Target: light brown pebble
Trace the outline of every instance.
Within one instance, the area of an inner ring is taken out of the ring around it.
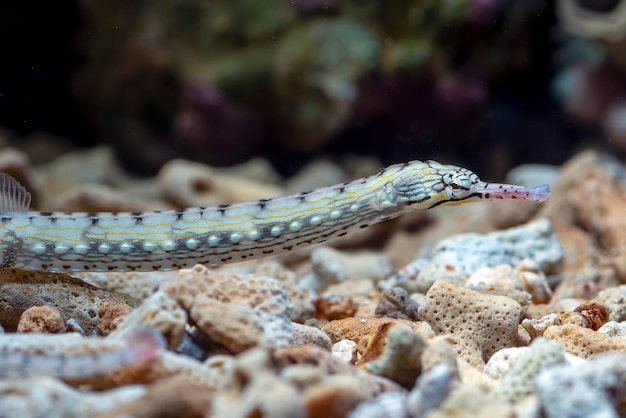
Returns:
[[[491,355],[502,348],[516,346],[518,325],[521,319],[522,309],[521,305],[513,299],[504,296],[488,295],[443,281],[436,281],[428,291],[419,310],[420,318],[431,325],[437,335],[451,335],[457,343],[455,347],[459,355],[467,361],[472,366],[482,369]]]
[[[87,336],[94,335],[99,318],[99,312],[103,303],[107,301],[115,301],[127,304],[132,307],[138,303],[132,298],[126,295],[97,288],[65,274],[28,271],[12,268],[0,269],[0,324],[6,331],[11,332],[16,330],[21,314],[27,309],[34,306],[52,305],[59,309],[64,320],[75,319]]]
[[[377,296],[373,282],[369,280],[354,280],[331,285],[319,295],[316,305],[318,316],[325,319],[332,320],[340,319],[350,317],[355,315],[361,306],[370,304],[376,300]]]
[[[622,351],[626,349],[626,342],[622,339],[614,339],[605,334],[599,333],[591,329],[572,324],[567,324],[559,326],[552,326],[546,329],[543,335],[546,339],[555,340],[561,343],[565,348],[568,353],[584,358],[590,358],[598,354],[611,351]]]
[[[132,312],[133,308],[127,304],[122,302],[106,301],[101,305],[99,313],[100,319],[96,327],[96,331],[99,336],[106,336],[116,329],[125,316]]]
[[[402,319],[388,318],[351,318],[353,317],[328,322],[321,328],[331,339],[334,343],[346,339],[354,341],[358,344],[363,339],[368,339],[375,336],[380,326],[390,326],[398,324],[407,326],[412,330],[422,335],[425,339],[429,339],[435,336],[433,330],[427,323],[421,322],[414,322]]]
[[[16,331],[19,332],[58,333],[64,332],[66,327],[61,314],[56,307],[46,306],[35,306],[25,310],[21,316]]]
[[[201,265],[197,265],[192,269],[185,269],[180,271],[176,279],[162,284],[159,289],[167,293],[185,309],[195,324],[199,328],[213,341],[236,353],[240,352],[255,346],[279,347],[291,344],[293,333],[290,317],[291,304],[284,289],[277,280],[265,276],[215,273]]]
[[[342,418],[359,404],[372,398],[373,394],[367,387],[363,385],[361,380],[354,376],[338,375],[334,375],[325,380],[325,381],[306,390],[303,394],[304,401],[306,409],[306,416],[312,418]]]
[[[407,291],[399,287],[393,287],[382,292],[375,310],[375,315],[378,317],[386,317],[404,319],[414,321],[418,321],[418,310],[419,306],[417,302],[409,295]]]

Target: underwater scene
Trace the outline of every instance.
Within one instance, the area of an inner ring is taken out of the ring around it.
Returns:
[[[63,2],[3,2],[0,11],[0,417],[365,418],[565,418],[626,417],[626,0],[72,0]]]

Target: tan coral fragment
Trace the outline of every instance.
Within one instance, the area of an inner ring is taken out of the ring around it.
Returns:
[[[215,273],[201,265],[197,265],[192,269],[185,269],[180,271],[176,279],[162,284],[159,288],[170,295],[188,312],[190,317],[197,326],[214,341],[236,353],[258,345],[273,347],[280,347],[290,344],[293,336],[290,318],[291,306],[285,291],[277,280],[265,276]]]
[[[546,329],[543,335],[546,339],[559,341],[565,347],[566,351],[574,355],[584,358],[590,358],[601,353],[611,351],[622,351],[626,350],[626,341],[620,338],[614,339],[605,334],[599,333],[591,329],[572,324],[567,324],[559,326],[552,326]]]
[[[429,323],[438,335],[451,335],[457,343],[456,347],[458,354],[473,366],[482,369],[487,359],[494,353],[503,348],[515,346],[517,338],[518,326],[522,312],[522,306],[512,299],[504,296],[488,295],[443,281],[437,281],[430,288],[419,311],[420,318]]]
[[[333,343],[346,339],[351,340],[357,343],[363,339],[369,339],[375,336],[382,325],[394,325],[398,324],[408,326],[413,331],[419,334],[426,339],[433,338],[435,335],[429,325],[424,322],[414,322],[406,320],[393,318],[355,318],[352,317],[328,322],[321,328],[331,339]]]
[[[100,319],[96,327],[96,331],[99,336],[106,336],[116,329],[127,314],[128,315],[134,309],[125,303],[113,301],[106,301],[101,305],[99,313]]]
[[[20,318],[17,328],[17,332],[21,332],[26,333],[30,332],[45,333],[59,333],[64,332],[66,327],[60,312],[56,307],[46,306],[35,306],[24,311]]]
[[[76,320],[86,335],[94,335],[96,326],[99,320],[99,311],[103,303],[107,301],[115,301],[125,303],[132,307],[137,305],[137,301],[126,295],[97,288],[65,274],[30,271],[11,268],[0,269],[0,325],[9,332],[15,331],[22,312],[33,306],[52,305],[59,309],[66,323],[72,319]]]

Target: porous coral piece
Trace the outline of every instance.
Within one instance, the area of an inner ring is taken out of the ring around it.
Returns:
[[[576,212],[578,222],[589,232],[596,236],[601,247],[605,250],[618,252],[626,247],[626,237],[623,233],[626,228],[626,218],[624,214],[624,207],[626,203],[626,187],[623,182],[611,175],[605,167],[600,165],[589,168],[583,175],[584,180],[580,182],[568,193]],[[594,199],[589,199],[589,194],[593,194]]]
[[[605,307],[608,311],[609,315],[608,320],[611,321],[621,322],[626,320],[626,303],[623,302],[626,300],[626,285],[619,285],[621,286],[607,288],[600,291],[592,302],[594,302]]]
[[[347,318],[339,320],[331,321],[325,324],[322,329],[331,339],[335,343],[344,339],[348,339],[354,341],[358,344],[363,338],[368,340],[376,334],[381,326],[403,325],[407,326],[427,339],[434,337],[434,333],[429,324],[422,322],[414,322],[400,319],[388,318]]]
[[[263,276],[271,277],[279,281],[287,293],[288,297],[291,302],[293,307],[290,316],[292,321],[302,323],[314,316],[316,311],[315,302],[317,298],[317,292],[310,283],[305,280],[300,280],[296,273],[280,263],[261,259],[258,261],[258,265],[251,273]]]
[[[481,369],[492,354],[503,348],[510,347],[516,344],[518,326],[522,312],[521,304],[505,296],[487,295],[443,281],[436,281],[429,290],[419,311],[420,318],[429,323],[435,332],[440,335],[450,335],[457,341],[456,348],[459,355],[471,365]]]
[[[178,273],[177,271],[164,271],[142,272],[132,271],[134,272],[109,272],[105,273],[93,272],[86,272],[74,273],[73,276],[99,288],[126,294],[138,300],[142,300],[146,298],[156,291],[161,283],[175,278]]]
[[[197,265],[192,269],[185,269],[180,271],[176,279],[162,284],[159,288],[170,295],[188,312],[191,319],[209,338],[236,353],[258,345],[277,347],[288,345],[292,339],[292,327],[290,319],[291,305],[284,290],[278,281],[272,278],[255,275],[246,275],[214,273],[201,265]]]
[[[542,336],[546,329],[551,326],[561,324],[558,313],[551,313],[538,319],[525,318],[520,325],[529,333],[529,338],[533,339],[539,336]]]
[[[535,380],[536,392],[540,400],[540,407],[547,418],[576,417],[614,417],[623,416],[626,412],[626,357],[625,353],[608,353],[573,367],[569,365],[558,365],[544,369]]]
[[[505,400],[513,403],[521,401],[524,397],[531,394],[533,390],[534,380],[538,373],[545,368],[557,364],[565,362],[565,351],[562,345],[555,341],[551,341],[544,338],[536,338],[526,351],[521,354],[513,363],[511,367],[491,393],[495,398]]]
[[[598,354],[610,351],[622,351],[626,349],[626,341],[619,339],[614,339],[605,334],[602,334],[587,328],[572,324],[564,324],[566,325],[548,327],[543,335],[545,338],[558,341],[565,347],[566,351],[574,355],[584,358],[590,358]]]
[[[142,302],[138,307],[123,318],[116,330],[112,332],[111,338],[120,339],[126,338],[133,333],[135,329],[147,326],[156,329],[163,335],[167,342],[167,346],[172,350],[176,349],[182,342],[188,317],[182,308],[171,296],[164,292],[158,291]]]
[[[138,303],[132,298],[123,294],[96,288],[82,281],[61,273],[52,273],[29,271],[11,268],[0,269],[0,324],[7,332],[15,331],[21,315],[28,308],[34,306],[50,305],[57,307],[66,323],[70,319],[76,320],[86,335],[94,335],[99,318],[99,312],[102,305],[105,301],[116,301],[134,307]]]
[[[626,323],[622,322],[620,323],[613,321],[609,321],[597,330],[600,333],[605,334],[613,338],[620,337],[626,337]]]
[[[486,375],[499,381],[511,367],[512,364],[528,350],[527,346],[523,347],[511,347],[500,350],[493,355],[486,364],[483,371]]]
[[[552,296],[552,292],[547,282],[545,275],[533,261],[528,259],[524,259],[514,268],[507,265],[503,265],[492,267],[483,267],[474,272],[467,281],[466,287],[478,290],[482,288],[521,289],[532,295],[532,303],[545,303],[549,302]]]
[[[547,273],[555,273],[560,267],[564,256],[562,248],[548,220],[541,219],[521,226],[491,233],[484,235],[472,233],[459,235],[443,240],[433,249],[430,261],[418,274],[417,287],[419,291],[425,291],[437,280],[445,280],[458,284],[464,283],[469,276],[481,267],[491,267],[504,264],[509,265],[516,265],[524,259],[530,259],[543,271]]]
[[[582,327],[589,328],[589,324],[586,318],[581,314],[577,312],[571,311],[566,311],[558,314],[558,325],[569,324],[573,324]]]
[[[100,319],[96,327],[96,331],[99,336],[106,336],[116,329],[125,316],[132,312],[133,308],[124,303],[110,301],[106,301],[101,305],[99,313]]]
[[[37,306],[26,309],[21,316],[17,328],[17,332],[21,332],[56,333],[64,332],[66,327],[61,314],[56,307],[46,306]]]
[[[369,280],[354,280],[331,285],[319,295],[316,305],[318,315],[322,318],[333,320],[356,316],[357,311],[363,307],[374,303],[375,297],[375,291],[373,283]]]
[[[375,310],[375,315],[378,317],[386,317],[404,319],[414,321],[418,320],[418,311],[419,305],[415,300],[411,298],[407,291],[399,287],[393,287],[382,292]]]

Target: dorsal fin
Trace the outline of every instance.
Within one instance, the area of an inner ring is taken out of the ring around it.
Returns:
[[[29,209],[31,201],[31,194],[13,177],[6,173],[0,173],[0,213],[20,212],[24,212]]]

